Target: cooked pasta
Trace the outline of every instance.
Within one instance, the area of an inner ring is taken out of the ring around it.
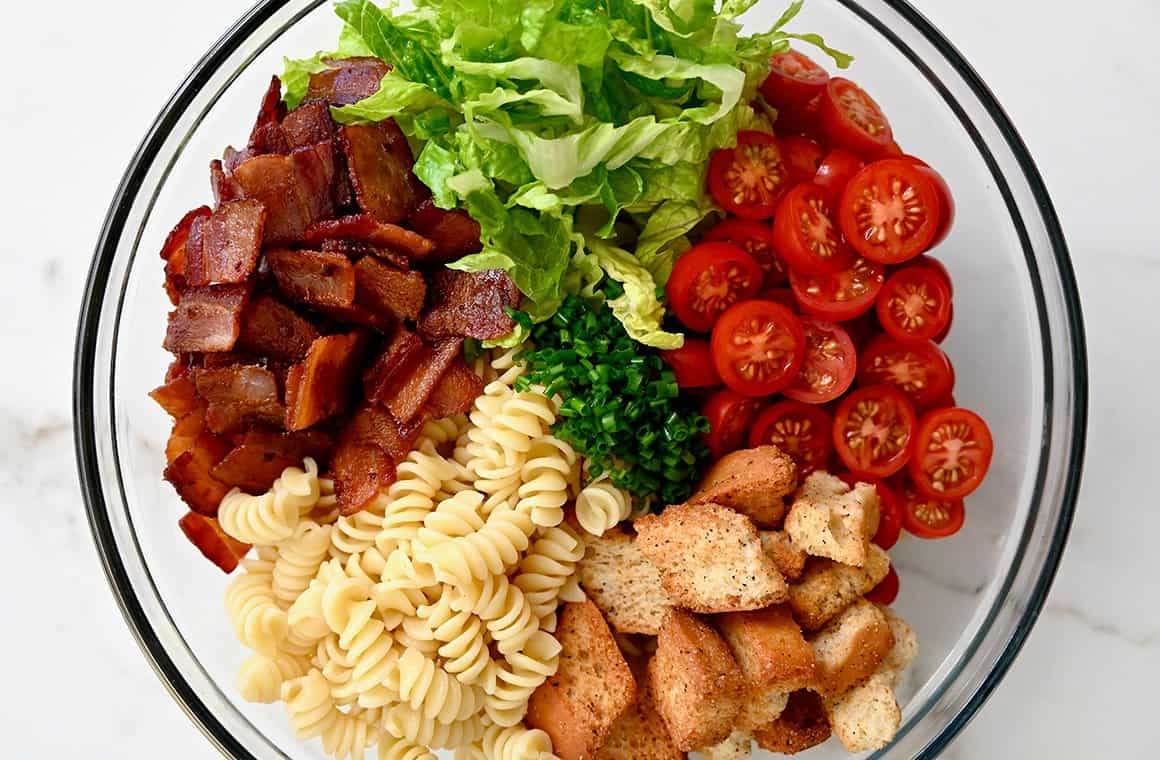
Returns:
[[[400,699],[425,717],[445,724],[465,720],[478,712],[483,702],[482,692],[474,687],[464,685],[445,671],[434,661],[416,649],[409,649],[401,655],[399,663],[400,681]]]
[[[538,619],[546,618],[556,610],[562,591],[570,579],[576,575],[577,564],[584,558],[585,545],[567,524],[544,531],[520,562],[518,571],[513,583],[524,592]]]
[[[528,701],[535,690],[549,677],[555,674],[561,649],[559,643],[548,632],[538,631],[527,641],[523,651],[509,655],[505,659],[495,661],[486,675],[483,687],[486,694],[484,708],[489,718],[498,725],[508,727],[517,725],[526,713]]]
[[[542,730],[517,727],[504,728],[498,725],[489,727],[485,732],[482,744],[485,760],[559,760],[553,753],[550,737]]]
[[[240,696],[246,701],[256,703],[273,703],[280,699],[282,685],[285,681],[304,676],[311,668],[310,660],[279,652],[272,657],[261,654],[251,655],[238,670],[237,685]]]
[[[631,497],[613,484],[605,474],[582,489],[576,500],[575,510],[577,520],[583,529],[590,534],[600,536],[631,516],[633,506]]]
[[[241,643],[259,653],[272,657],[277,655],[279,647],[286,637],[289,629],[287,614],[278,604],[273,589],[272,573],[254,572],[248,569],[230,582],[225,594],[225,606],[237,637]]]
[[[464,746],[481,740],[486,727],[478,716],[474,716],[447,724],[426,718],[405,704],[397,704],[385,712],[382,719],[383,729],[391,736],[431,748],[452,749]]]
[[[443,542],[423,550],[416,559],[430,565],[441,582],[461,587],[493,575],[505,574],[517,565],[523,552],[528,548],[535,527],[529,513],[515,509],[503,508],[491,513],[482,529],[469,535]]]
[[[533,442],[526,461],[521,471],[522,483],[517,492],[518,498],[517,509],[528,511],[534,524],[542,528],[558,526],[564,519],[564,506],[568,500],[572,471],[577,465],[577,456],[570,445],[550,435],[543,435]]]
[[[235,488],[220,502],[218,518],[222,530],[239,541],[261,546],[269,546],[291,537],[303,515],[309,513],[318,504],[321,494],[317,463],[307,457],[303,469],[292,467],[286,469],[268,492],[259,496],[251,496]]]
[[[296,734],[302,739],[321,738],[324,750],[339,759],[363,760],[366,749],[377,743],[379,738],[378,726],[340,711],[332,698],[329,685],[318,670],[312,669],[308,674],[300,678],[287,681],[283,684],[281,696]]]
[[[406,548],[422,526],[425,518],[435,507],[434,498],[441,488],[444,482],[454,476],[455,470],[444,458],[435,453],[430,454],[413,450],[397,469],[398,479],[387,489],[382,528],[376,539],[376,545],[385,556],[400,546]]]
[[[452,595],[444,594],[435,604],[425,606],[418,611],[418,615],[432,632],[433,639],[441,644],[436,652],[443,660],[444,669],[465,684],[474,684],[487,667],[491,659],[483,622],[479,617],[467,610],[456,612],[452,606]]]
[[[378,756],[379,760],[439,760],[426,747],[404,740],[385,738],[380,744]]]
[[[322,563],[327,558],[331,544],[331,526],[321,526],[310,520],[300,522],[291,537],[278,545],[276,562],[273,571],[273,591],[280,605],[288,608],[308,587]]]

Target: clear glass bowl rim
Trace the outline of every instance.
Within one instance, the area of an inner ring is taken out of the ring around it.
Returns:
[[[135,596],[112,534],[99,471],[93,398],[87,391],[93,387],[99,320],[108,288],[110,271],[137,188],[191,100],[238,47],[290,0],[260,0],[216,42],[188,75],[159,114],[136,151],[116,191],[100,235],[86,283],[76,337],[73,394],[75,450],[81,486],[92,533],[110,585],[130,629],[169,692],[214,745],[234,758],[252,758],[200,699],[169,656]],[[1018,625],[987,676],[959,712],[926,747],[921,757],[936,757],[967,725],[1000,682],[1025,643],[1046,601],[1070,532],[1082,476],[1088,412],[1088,373],[1085,332],[1079,293],[1062,227],[1041,175],[1021,136],[987,85],[947,38],[906,0],[882,0],[939,52],[978,98],[1013,153],[1033,195],[1049,239],[1061,286],[1072,366],[1071,437],[1062,500],[1051,543]],[[922,70],[922,61],[898,35],[854,0],[835,0],[865,21]]]

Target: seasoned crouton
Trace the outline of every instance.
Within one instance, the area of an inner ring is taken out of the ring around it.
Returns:
[[[825,696],[839,695],[874,673],[890,651],[894,643],[890,627],[883,613],[872,603],[862,600],[850,607],[811,639],[817,666],[816,691]]]
[[[605,744],[595,755],[596,760],[683,760],[688,756],[674,745],[663,719],[657,710],[654,696],[647,677],[647,662],[644,657],[629,658],[629,665],[637,681],[637,698],[633,705],[615,723]]]
[[[901,722],[901,711],[890,683],[892,676],[889,671],[881,670],[840,696],[825,699],[825,709],[834,733],[848,751],[855,753],[879,750],[888,745],[896,735]]]
[[[799,623],[807,630],[818,630],[875,587],[887,576],[890,566],[889,555],[876,545],[870,544],[864,565],[860,568],[842,564],[823,558],[812,558],[807,562],[805,571],[799,582],[789,587],[790,604]]]
[[[709,760],[746,760],[752,756],[752,736],[745,731],[735,730],[722,742],[711,747],[701,749],[700,752]]]
[[[890,672],[892,688],[897,688],[904,672],[917,656],[919,647],[917,636],[911,627],[888,607],[880,607],[887,621],[894,639],[894,645],[880,667]]]
[[[853,490],[837,477],[821,472],[814,472],[801,488],[785,522],[785,528],[796,546],[811,555],[825,557],[844,564],[860,567],[865,563],[871,539],[877,530],[878,518],[878,501],[877,490],[872,484],[858,483]]]
[[[792,693],[785,709],[776,721],[753,732],[754,737],[760,747],[771,752],[785,754],[796,754],[825,742],[831,734],[831,730],[822,700],[815,692],[805,690]]]
[[[636,698],[635,680],[598,608],[591,601],[567,604],[561,616],[555,635],[562,645],[558,671],[534,692],[529,703],[527,721],[530,726],[544,730],[551,738],[557,755],[564,760],[590,760],[607,739],[615,723],[632,705]]]
[[[811,685],[816,677],[813,650],[786,606],[775,606],[762,611],[734,613],[717,616],[714,620],[729,646],[745,678],[750,691],[737,721],[737,728],[748,729],[760,727],[776,719],[785,706],[789,693]]]
[[[746,698],[735,722],[737,728],[744,731],[750,731],[769,724],[777,719],[785,709],[791,692],[779,691],[773,688],[767,688],[763,690],[751,691]]]
[[[636,546],[659,571],[663,587],[675,604],[697,612],[714,613],[759,609],[788,600],[788,590],[785,581],[764,551],[755,527],[745,516],[716,504],[669,506],[662,514],[643,517],[635,522],[637,534]]]
[[[808,557],[806,552],[796,547],[786,532],[782,531],[759,531],[765,553],[771,558],[779,571],[787,581],[796,581],[801,577]]]
[[[734,452],[727,455],[714,464],[700,484],[696,493],[689,499],[689,503],[714,503],[729,507],[748,516],[757,526],[773,528],[780,524],[786,513],[784,497],[792,493],[796,486],[796,468],[791,458],[775,446],[762,446],[757,448]]]
[[[580,584],[604,614],[610,626],[618,632],[656,635],[666,612],[672,604],[661,584],[660,574],[639,550],[633,538],[615,527],[599,538],[591,537],[587,539],[587,553],[579,567]]]
[[[648,667],[649,681],[660,713],[676,746],[684,752],[716,744],[729,737],[746,692],[744,679],[727,645],[710,625],[685,611],[674,609],[669,611],[658,638],[658,649]]]

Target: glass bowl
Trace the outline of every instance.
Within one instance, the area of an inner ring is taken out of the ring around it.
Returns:
[[[1086,419],[1086,363],[1080,305],[1063,235],[1041,178],[1013,126],[982,81],[942,35],[901,0],[812,0],[793,27],[823,33],[830,42],[858,56],[850,75],[867,86],[889,114],[901,143],[944,173],[958,199],[957,227],[936,253],[949,266],[956,284],[958,320],[946,346],[958,369],[957,398],[990,420],[998,452],[986,486],[969,500],[966,529],[949,541],[904,540],[893,552],[903,583],[897,609],[918,631],[922,650],[902,691],[903,725],[894,744],[876,758],[935,757],[959,732],[998,683],[1025,641],[1047,595],[1070,528],[1080,478]],[[245,655],[232,634],[220,601],[226,579],[199,557],[174,524],[184,509],[161,476],[169,421],[145,393],[159,383],[168,359],[160,347],[168,305],[161,287],[160,243],[181,214],[211,198],[206,164],[228,144],[244,141],[271,73],[280,72],[282,56],[303,57],[333,44],[340,24],[324,0],[267,0],[254,7],[201,60],[154,122],[116,192],[92,265],[78,331],[75,379],[76,450],[91,524],[114,593],[136,638],[176,700],[219,749],[236,758],[322,758],[319,747],[293,737],[281,706],[244,705],[234,693],[234,672]],[[786,3],[765,0],[747,16],[753,28],[767,28]],[[810,752],[815,758],[843,756],[833,743]]]

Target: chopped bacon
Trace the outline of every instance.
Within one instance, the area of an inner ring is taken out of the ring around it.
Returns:
[[[241,162],[234,171],[234,177],[243,191],[245,197],[259,201],[267,208],[264,242],[272,245],[297,243],[310,225],[333,216],[335,209],[334,188],[337,169],[333,145],[327,141],[295,150],[289,155],[259,155]]]
[[[385,488],[395,481],[395,463],[403,460],[415,445],[426,419],[422,417],[408,425],[401,426],[388,411],[368,403],[357,410],[344,429],[331,466],[336,485],[336,493],[341,511],[345,514],[351,514],[364,508]]]
[[[456,336],[468,337],[480,340],[494,340],[509,334],[515,327],[515,323],[506,310],[518,306],[520,298],[519,290],[509,276],[500,269],[471,273],[443,269],[433,276],[430,301],[432,305],[419,321],[419,331],[426,337],[433,339]]]
[[[321,248],[324,252],[339,253],[351,259],[356,261],[367,256],[374,256],[394,268],[401,270],[410,270],[412,263],[409,259],[387,248],[353,240],[327,240],[322,242]]]
[[[193,446],[176,457],[165,469],[164,476],[174,487],[182,499],[193,511],[205,516],[216,517],[220,503],[230,489],[212,476],[212,468],[226,456],[230,448],[223,440],[209,433],[202,433],[195,441]]]
[[[348,259],[340,254],[308,251],[272,250],[267,252],[266,257],[280,289],[290,300],[315,305],[346,307],[354,303],[356,288],[355,268]]]
[[[401,424],[411,423],[422,410],[448,368],[461,353],[462,339],[445,340],[433,347],[426,347],[418,362],[412,366],[409,373],[396,376],[391,384],[391,388],[384,405]]]
[[[244,439],[211,471],[214,477],[227,485],[238,487],[250,493],[259,494],[267,491],[287,467],[301,466],[304,459],[311,456],[324,468],[334,449],[334,440],[326,433],[319,431],[305,431],[293,433],[283,433],[254,430],[246,433]]]
[[[227,535],[216,520],[190,511],[178,523],[185,536],[203,555],[226,574],[232,573],[252,547],[248,544],[240,542]]]
[[[461,357],[457,357],[448,368],[428,400],[426,407],[433,419],[442,419],[469,412],[476,398],[482,394],[484,386],[482,379],[465,363]]]
[[[384,333],[390,332],[395,323],[390,317],[371,310],[356,303],[348,307],[326,306],[313,306],[313,310],[319,312],[335,322],[337,327],[342,330],[344,326],[355,325],[371,328]]]
[[[239,200],[242,196],[242,189],[232,175],[226,171],[222,160],[216,159],[210,163],[211,185],[215,201],[219,205],[230,201]]]
[[[183,377],[188,377],[192,368],[196,365],[198,358],[195,354],[180,354],[173,359],[167,369],[165,376],[165,382],[168,383]]]
[[[232,176],[238,167],[244,162],[255,156],[249,149],[240,151],[236,150],[232,146],[228,146],[223,153],[223,166],[225,173]]]
[[[174,420],[178,420],[200,409],[204,405],[198,397],[195,385],[191,377],[187,374],[172,380],[150,392],[150,397],[160,405]]]
[[[194,220],[186,247],[185,276],[189,285],[199,286],[221,283],[243,283],[254,272],[260,255],[266,211],[261,203],[251,200],[224,202],[210,217],[200,217]]]
[[[212,432],[221,434],[239,430],[247,423],[266,422],[276,424],[281,422],[285,412],[280,399],[277,379],[273,372],[261,367],[240,365],[236,366],[195,370],[194,376],[197,392],[207,402],[206,425]]]
[[[302,361],[311,345],[320,335],[311,323],[299,315],[292,309],[271,296],[260,296],[251,300],[243,313],[237,347],[241,350],[263,357],[292,362]]]
[[[285,427],[289,430],[304,430],[327,418],[346,410],[350,403],[352,390],[365,349],[367,338],[365,333],[357,331],[344,335],[331,335],[315,340],[303,362],[291,368],[287,378]]]
[[[165,287],[172,303],[177,305],[181,293],[186,287],[185,269],[187,245],[194,223],[211,215],[213,211],[207,206],[202,206],[187,213],[168,235],[162,247],[160,255],[165,262]]]
[[[345,156],[355,194],[361,209],[384,223],[396,223],[405,219],[421,200],[412,173],[413,160],[405,138],[400,131],[376,125],[347,125],[340,128],[340,145]]]
[[[438,208],[430,198],[420,204],[408,219],[409,226],[416,232],[433,241],[436,247],[435,252],[430,260],[439,263],[450,262],[482,250],[481,231],[480,225],[464,211],[458,209],[449,211]]]
[[[205,352],[223,352],[232,350],[238,338],[242,313],[248,299],[250,288],[244,285],[215,285],[187,289],[183,292],[177,307],[170,315],[164,347],[172,353]]]
[[[357,286],[356,299],[361,305],[380,313],[389,315],[399,320],[414,320],[418,318],[422,310],[426,295],[426,280],[421,273],[413,271],[402,271],[386,265],[374,257],[364,257],[354,268]]]
[[[188,450],[192,449],[199,436],[205,432],[205,406],[203,401],[195,411],[176,421],[166,444],[166,463],[171,463]]]
[[[363,373],[364,392],[367,399],[376,404],[385,405],[389,398],[397,378],[406,376],[420,359],[425,349],[422,339],[400,325],[384,350],[371,366]]]
[[[384,224],[367,214],[360,214],[321,222],[306,230],[302,242],[308,246],[319,246],[327,240],[353,240],[387,248],[404,255],[413,260],[423,260],[434,251],[435,244],[417,233],[392,224]]]
[[[281,94],[281,80],[274,75],[264,95],[256,122],[250,137],[248,148],[254,155],[274,153],[286,153],[290,149],[282,132],[280,124],[286,113]]]
[[[390,65],[374,57],[354,57],[340,60],[327,61],[331,68],[311,75],[307,92],[306,99],[320,98],[333,105],[340,106],[356,103],[378,92],[382,79],[391,69]]]
[[[281,125],[291,150],[322,142],[333,140],[335,136],[335,126],[328,107],[325,103],[318,101],[303,104],[288,114],[283,120]]]

